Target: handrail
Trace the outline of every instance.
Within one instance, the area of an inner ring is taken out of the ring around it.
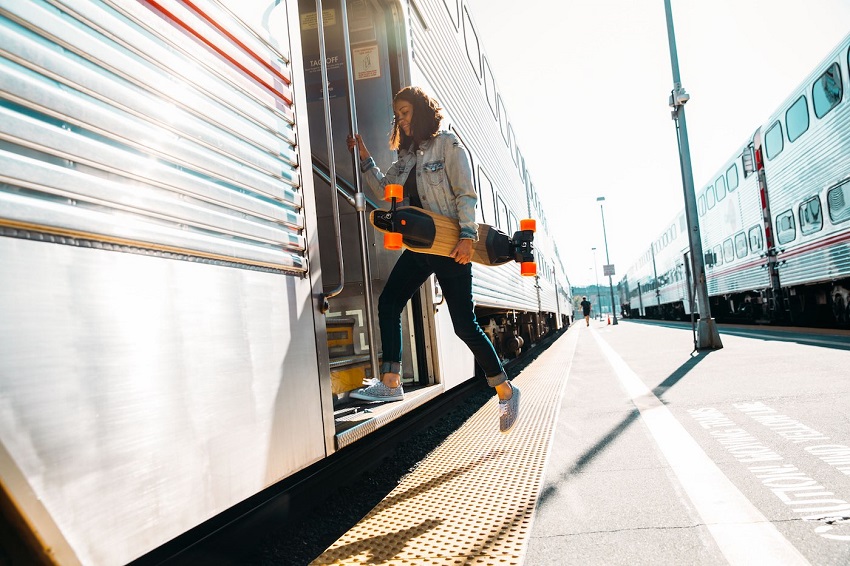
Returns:
[[[327,62],[324,29],[322,0],[316,0],[317,27],[318,35],[323,102],[325,117],[325,128],[330,174],[329,185],[336,188],[336,172],[333,145],[333,139],[328,81]],[[322,293],[320,308],[322,313],[326,313],[329,308],[328,299],[336,296],[344,289],[344,270],[339,208],[338,200],[335,195],[331,199],[337,248],[338,272],[338,286],[328,293]]]
[[[366,217],[366,198],[362,188],[359,172],[359,144],[355,143],[352,154],[355,185],[355,208],[357,212],[361,259],[364,289],[365,311],[365,318],[372,373],[373,378],[380,378],[374,327],[375,327],[371,267],[369,256],[367,237],[368,223]],[[340,17],[343,27],[343,35],[346,57],[346,68],[349,108],[349,130],[352,136],[358,133],[353,70],[351,58],[351,49],[346,0],[341,0],[340,5]]]
[[[337,177],[337,184],[336,186],[337,194],[343,197],[353,209],[355,206],[355,197],[351,195],[356,193],[357,189],[349,182],[345,178]],[[313,172],[330,185],[329,166],[315,156],[312,157],[313,168]],[[364,199],[366,204],[373,209],[378,209],[382,207],[364,194]]]

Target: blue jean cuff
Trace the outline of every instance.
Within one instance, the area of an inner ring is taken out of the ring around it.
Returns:
[[[381,375],[389,373],[401,374],[401,366],[400,362],[382,362],[380,367],[380,371]]]
[[[494,376],[486,377],[487,384],[491,387],[495,387],[507,381],[508,377],[504,371]]]

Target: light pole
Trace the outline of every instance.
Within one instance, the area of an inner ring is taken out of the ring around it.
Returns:
[[[600,204],[600,209],[602,217],[603,230],[606,252],[606,261],[608,269],[609,286],[611,302],[611,306],[613,319],[613,325],[618,325],[618,320],[616,315],[612,279],[613,270],[610,261],[608,250],[607,237],[607,233],[605,225],[604,212],[602,203],[606,200],[604,196],[601,196],[596,199]]]
[[[596,301],[598,311],[600,316],[601,321],[601,312],[602,314],[601,308],[599,290],[598,274],[596,254],[596,247],[592,247],[594,258],[594,269],[596,280],[596,293],[597,303]]]
[[[690,98],[681,84],[670,0],[665,0],[665,7],[670,55],[674,86],[669,99],[669,104],[673,108],[672,117],[676,124],[679,149],[680,165],[683,183],[686,219],[687,219],[692,271],[697,291],[697,301],[700,315],[694,349],[719,349],[723,347],[717,328],[711,315],[706,281],[704,260],[691,164],[684,105]]]

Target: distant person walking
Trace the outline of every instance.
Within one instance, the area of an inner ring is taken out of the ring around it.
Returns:
[[[591,302],[588,301],[585,295],[582,299],[581,305],[586,323],[585,325],[589,327],[589,322],[591,311]]]

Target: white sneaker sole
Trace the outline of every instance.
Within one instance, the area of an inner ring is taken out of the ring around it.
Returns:
[[[356,391],[349,394],[349,398],[360,400],[378,402],[383,402],[400,401],[404,399],[403,393],[401,396],[390,396],[380,397],[361,394]]]

